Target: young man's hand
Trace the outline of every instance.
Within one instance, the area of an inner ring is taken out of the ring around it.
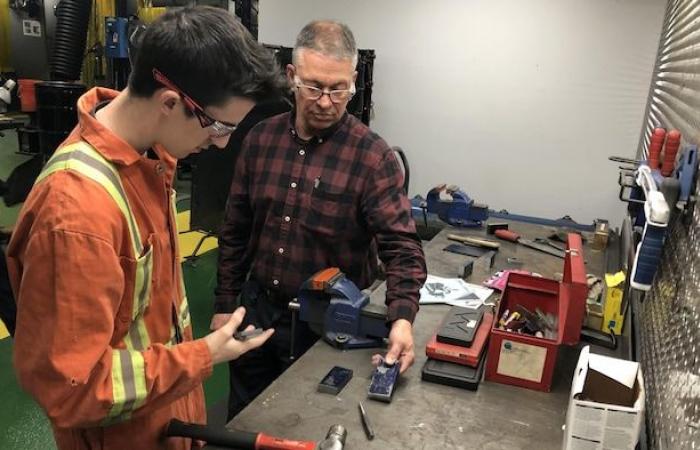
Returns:
[[[210,326],[210,330],[213,331],[217,330],[226,324],[230,319],[233,313],[222,313],[218,314],[214,314],[211,321]]]
[[[239,306],[234,313],[229,315],[228,321],[218,327],[215,331],[204,337],[210,351],[213,363],[215,364],[236,359],[248,351],[261,346],[266,341],[273,335],[275,329],[268,329],[258,336],[249,339],[245,341],[238,341],[233,336],[242,322],[245,315],[245,309]],[[246,329],[253,329],[252,325]]]
[[[407,319],[398,319],[392,323],[391,330],[389,336],[389,346],[388,351],[384,359],[387,364],[392,364],[399,360],[401,364],[400,373],[404,373],[407,369],[413,365],[415,358],[412,330],[412,325]]]

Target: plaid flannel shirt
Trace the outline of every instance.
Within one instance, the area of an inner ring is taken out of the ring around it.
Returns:
[[[410,204],[403,190],[403,176],[394,154],[385,141],[354,117],[346,113],[337,125],[308,141],[300,139],[295,132],[293,111],[264,121],[251,130],[243,145],[236,167],[219,240],[219,264],[215,312],[232,312],[243,283],[249,275],[282,302],[294,298],[303,282],[316,272],[327,267],[339,267],[361,290],[371,285],[378,275],[378,255],[386,268],[388,321],[403,318],[413,322],[418,309],[419,291],[426,277],[425,259],[410,211]]]

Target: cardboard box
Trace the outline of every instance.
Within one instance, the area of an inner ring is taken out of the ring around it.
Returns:
[[[624,321],[623,311],[621,310],[625,277],[625,273],[621,271],[615,274],[605,274],[605,284],[606,288],[604,310],[602,325],[601,331],[608,332],[612,329],[615,335],[621,335]]]
[[[582,349],[573,379],[566,419],[563,448],[567,450],[611,450],[634,449],[638,441],[641,427],[644,423],[645,392],[641,368],[638,363],[590,353],[588,345]]]

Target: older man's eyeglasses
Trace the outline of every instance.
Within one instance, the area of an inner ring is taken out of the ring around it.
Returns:
[[[331,101],[332,102],[337,104],[348,100],[354,96],[356,89],[354,84],[348,89],[334,89],[336,90],[322,89],[317,87],[304,84],[297,75],[294,79],[295,86],[304,98],[315,101],[320,99],[324,95],[328,95]]]
[[[178,93],[181,97],[187,108],[196,116],[200,123],[201,127],[206,129],[210,136],[216,138],[228,136],[234,132],[237,128],[237,124],[232,124],[216,120],[207,114],[204,109],[183,91],[180,89],[156,68],[152,71],[155,82],[156,81],[165,87]]]

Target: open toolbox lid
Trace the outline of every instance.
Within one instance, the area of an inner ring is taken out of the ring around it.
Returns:
[[[569,233],[567,237],[567,247],[564,264],[563,280],[560,284],[559,300],[560,304],[560,312],[564,313],[566,319],[563,323],[560,316],[560,324],[564,323],[562,341],[566,345],[573,345],[579,342],[581,330],[585,316],[588,290],[582,240],[580,235],[575,233]]]

